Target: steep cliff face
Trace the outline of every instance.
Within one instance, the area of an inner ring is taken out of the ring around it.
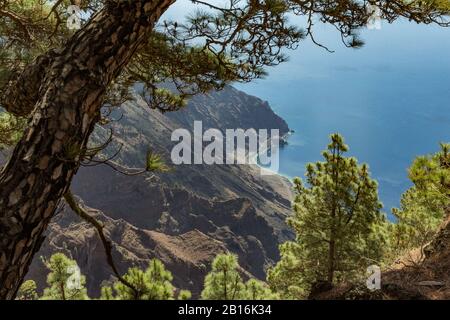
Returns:
[[[285,121],[273,112],[268,103],[256,97],[245,94],[241,91],[229,86],[222,91],[218,92],[212,92],[206,95],[200,95],[193,98],[189,104],[188,108],[172,113],[168,114],[168,118],[180,124],[181,126],[192,129],[193,122],[196,120],[202,120],[205,127],[222,129],[231,128],[241,128],[246,129],[250,128],[259,129],[280,129],[281,133],[286,133],[289,129]]]
[[[85,167],[80,170],[73,184],[73,191],[107,224],[115,249],[115,257],[122,272],[134,264],[144,267],[151,257],[161,258],[173,273],[177,286],[193,290],[194,294],[198,294],[213,257],[221,251],[228,250],[237,254],[241,265],[252,276],[263,278],[267,267],[278,258],[278,243],[292,236],[283,222],[290,211],[290,182],[278,175],[262,176],[258,167],[249,165],[182,165],[172,167],[172,172],[150,176],[125,176],[106,166]],[[139,98],[134,102],[127,103],[113,116],[122,119],[110,125],[115,135],[115,141],[107,150],[111,155],[118,146],[122,146],[121,152],[115,160],[128,167],[143,167],[146,150],[150,148],[162,154],[169,166],[171,149],[177,142],[171,142],[171,132],[179,127],[192,131],[194,120],[203,121],[203,129],[214,128],[221,130],[238,128],[279,129],[282,135],[289,130],[284,120],[274,114],[267,103],[229,87],[222,91],[194,98],[184,110],[164,115],[147,108]],[[39,255],[47,256],[56,251],[65,250],[78,260],[83,273],[88,276],[90,293],[95,295],[101,282],[110,278],[111,274],[94,231],[75,219],[67,210],[51,224],[47,239]],[[28,277],[36,278],[43,273],[43,265],[38,256],[34,261]],[[98,144],[108,136],[108,130],[100,128],[96,133],[93,143]]]

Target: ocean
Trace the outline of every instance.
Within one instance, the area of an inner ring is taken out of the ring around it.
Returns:
[[[439,142],[450,142],[450,29],[412,24],[403,21],[392,25],[383,24],[381,30],[366,30],[361,34],[367,45],[357,50],[345,48],[339,41],[335,31],[327,27],[319,26],[315,38],[337,51],[329,53],[307,41],[303,42],[296,51],[288,52],[291,61],[270,70],[266,79],[238,85],[239,89],[268,101],[276,112],[286,120],[295,133],[290,137],[287,145],[280,152],[280,173],[289,177],[303,177],[306,163],[321,160],[321,153],[326,147],[331,133],[338,132],[342,134],[350,148],[349,155],[354,156],[361,162],[369,164],[372,175],[379,183],[379,193],[386,212],[399,205],[400,195],[412,185],[408,180],[407,169],[416,156],[436,152],[439,148]]]

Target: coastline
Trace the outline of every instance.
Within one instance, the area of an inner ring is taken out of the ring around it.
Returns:
[[[262,171],[264,171],[269,172],[265,175],[277,175],[281,177],[286,180],[289,184],[291,186],[293,186],[293,179],[296,177],[292,177],[282,173],[278,170],[279,171],[274,171],[260,164],[258,160],[259,154],[256,154],[251,161],[251,163],[253,163]],[[293,135],[296,132],[290,128],[289,131],[281,136],[279,140],[284,142],[279,146],[278,151],[280,154],[280,150],[286,146],[288,146],[288,141],[289,137]],[[271,143],[270,142],[271,138],[268,139],[267,147],[263,150],[259,150],[259,153],[265,152],[269,150],[270,150]],[[280,162],[280,157],[279,160]]]

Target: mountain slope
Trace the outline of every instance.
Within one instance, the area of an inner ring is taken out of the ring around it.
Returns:
[[[113,258],[119,270],[125,271],[130,265],[145,268],[151,258],[158,257],[174,275],[174,284],[181,288],[189,288],[197,296],[200,292],[202,283],[209,263],[217,253],[226,251],[226,247],[219,241],[195,229],[173,236],[159,232],[138,228],[121,219],[115,220],[98,210],[93,209],[83,206],[87,211],[105,226],[105,233],[111,241]],[[90,225],[74,217],[74,213],[67,209],[60,214],[49,227],[47,239],[40,251],[41,256],[48,257],[55,252],[62,252],[74,258],[87,278],[88,289],[91,295],[99,295],[99,286],[105,281],[112,280],[110,267],[106,263],[106,257],[101,243],[95,229]],[[28,278],[34,279],[40,288],[45,286],[46,275],[48,272],[40,259],[36,259],[29,273]]]
[[[182,165],[173,167],[172,172],[151,176],[125,176],[106,166],[83,167],[77,175],[73,184],[73,191],[104,220],[110,225],[109,229],[115,244],[115,256],[122,272],[132,265],[144,267],[151,257],[158,257],[167,263],[175,278],[177,286],[193,290],[195,296],[199,294],[205,274],[213,257],[221,251],[228,250],[237,254],[241,265],[252,276],[264,278],[266,268],[278,259],[278,244],[293,235],[286,229],[285,220],[290,211],[291,194],[289,180],[276,175],[262,176],[257,166],[243,165]],[[185,110],[168,114],[163,114],[147,108],[141,99],[124,104],[120,111],[112,114],[120,120],[111,124],[116,140],[107,150],[111,155],[120,143],[123,149],[115,161],[130,167],[142,167],[147,149],[157,150],[170,165],[170,151],[176,143],[170,140],[171,132],[179,127],[192,131],[193,120],[201,120],[205,130],[211,127],[224,131],[229,128],[279,129],[281,134],[287,133],[289,129],[284,121],[271,111],[267,103],[227,86],[223,91],[193,98]],[[47,256],[56,251],[65,250],[78,260],[83,273],[89,276],[89,293],[96,295],[101,282],[110,278],[111,273],[102,256],[98,241],[93,231],[77,221],[73,214],[66,212],[51,223],[47,239],[39,255]],[[33,279],[43,272],[42,261],[36,256],[28,276]],[[108,130],[99,127],[92,142],[97,145],[107,139]]]

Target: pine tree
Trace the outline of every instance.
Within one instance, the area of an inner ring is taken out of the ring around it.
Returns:
[[[26,280],[21,286],[18,291],[16,299],[19,300],[37,300],[39,297],[37,291],[37,286],[35,281],[33,280]]]
[[[116,299],[114,295],[113,289],[109,286],[101,286],[101,293],[100,300],[114,300]]]
[[[130,268],[124,276],[124,277],[137,291],[132,289],[120,282],[116,282],[114,285],[114,290],[108,286],[101,287],[101,299],[108,300],[116,299],[121,300],[171,300],[176,298],[184,300],[191,298],[191,293],[186,290],[180,290],[176,296],[176,289],[172,284],[173,277],[170,271],[166,270],[164,265],[159,259],[152,259],[149,263],[148,268],[144,271],[136,267]]]
[[[188,290],[180,290],[179,294],[178,292],[178,298],[176,299],[181,300],[188,300],[192,298],[192,293]]]
[[[209,300],[238,300],[243,298],[245,289],[245,286],[238,271],[238,261],[237,256],[230,254],[219,254],[214,260],[212,264],[212,270],[205,278],[204,288],[201,294],[202,299]]]
[[[280,298],[277,294],[273,293],[269,286],[265,283],[255,279],[249,279],[245,284],[245,291],[243,297],[244,300],[275,300]]]
[[[390,262],[402,256],[412,262],[419,262],[424,256],[425,246],[433,239],[445,215],[450,213],[450,144],[441,144],[441,151],[433,155],[418,157],[413,163],[409,170],[409,176],[414,185],[402,195],[400,208],[395,208],[391,211],[396,218],[396,223],[390,225],[390,230],[391,242],[390,247],[391,251],[387,260]],[[412,251],[416,249],[415,253]]]
[[[44,293],[42,297],[43,300],[84,300],[88,299],[87,292],[85,285],[86,279],[81,273],[76,261],[69,258],[62,253],[56,253],[51,256],[49,260],[44,262],[50,272],[47,277],[47,281],[48,287],[44,289]]]
[[[300,178],[294,180],[296,195],[294,206],[294,215],[287,220],[296,233],[296,241],[288,241],[280,246],[281,260],[269,273],[268,279],[272,287],[286,297],[297,298],[305,296],[313,283],[325,281],[332,284],[362,276],[369,265],[380,262],[383,254],[382,250],[386,234],[385,216],[380,211],[382,206],[378,199],[377,184],[370,176],[368,166],[359,164],[355,158],[344,156],[348,148],[339,134],[333,134],[327,150],[322,153],[325,161],[307,165],[305,186]]]
[[[272,292],[268,286],[264,283],[255,279],[251,279],[244,283],[239,273],[239,266],[237,256],[232,254],[218,254],[212,264],[212,270],[205,278],[204,288],[201,294],[201,298],[207,300],[259,300],[276,299],[278,296]]]
[[[185,105],[185,100],[195,94],[221,88],[233,81],[247,82],[265,75],[265,67],[276,65],[286,60],[282,49],[295,48],[300,40],[308,37],[315,43],[313,22],[317,19],[334,27],[341,35],[345,45],[356,48],[362,45],[357,33],[371,18],[372,13],[366,10],[366,1],[345,0],[335,1],[323,0],[311,2],[293,0],[241,1],[231,0],[221,7],[213,1],[191,1],[199,9],[186,21],[166,22],[155,28],[161,17],[174,4],[176,0],[81,0],[76,2],[87,12],[80,18],[80,31],[73,30],[72,15],[67,14],[69,1],[0,1],[0,104],[8,113],[27,119],[27,126],[16,145],[7,164],[0,173],[0,229],[2,236],[0,247],[0,299],[13,299],[40,244],[44,233],[82,162],[88,160],[93,151],[89,149],[88,144],[94,128],[105,121],[101,115],[101,109],[106,106],[113,107],[130,98],[130,86],[138,81],[146,85],[148,105],[163,112],[178,110]],[[381,18],[390,22],[403,17],[418,23],[435,23],[443,26],[450,7],[447,0],[414,0],[407,3],[403,0],[376,0],[375,4],[381,9]],[[303,31],[289,23],[288,17],[293,13],[307,18]],[[176,89],[174,93],[162,89],[162,84],[171,83]]]
[[[441,206],[445,206],[450,198],[450,144],[442,143],[440,145],[441,150],[437,153],[433,155],[418,157],[413,163],[409,171],[409,177],[418,190],[422,192],[424,196],[434,200],[439,198],[441,202]]]

